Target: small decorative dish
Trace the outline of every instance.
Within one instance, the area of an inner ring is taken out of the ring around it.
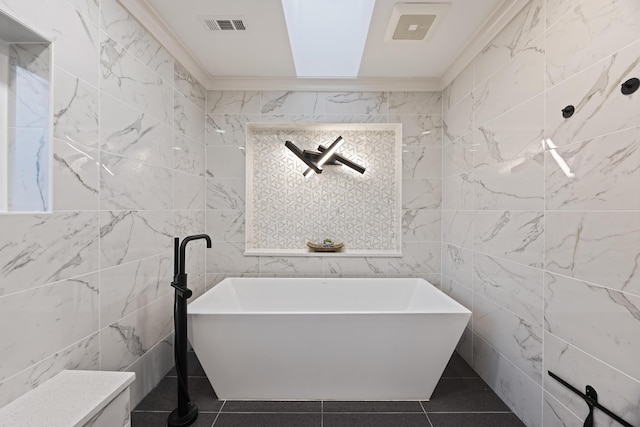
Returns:
[[[314,252],[335,252],[340,251],[344,247],[344,243],[334,243],[330,242],[320,243],[307,242],[307,246]]]

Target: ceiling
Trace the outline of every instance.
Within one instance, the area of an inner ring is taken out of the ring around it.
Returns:
[[[210,80],[231,79],[297,79],[281,0],[119,0],[126,6],[132,3],[141,3],[152,17],[161,23],[160,27],[166,28]],[[385,34],[395,4],[402,0],[376,0],[357,80],[378,79],[420,79],[440,82],[456,63],[461,69],[463,53],[485,33],[496,32],[496,27],[506,25],[505,16],[522,6],[526,0],[433,0],[432,3],[450,3],[450,8],[429,40],[419,41],[385,41]],[[246,31],[211,31],[200,21],[199,16],[223,17],[243,20]],[[326,30],[331,31],[332,22],[326,22]],[[135,8],[129,10],[136,15]]]

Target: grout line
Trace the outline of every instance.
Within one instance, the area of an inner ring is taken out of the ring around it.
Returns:
[[[217,414],[215,418],[213,423],[212,423],[211,427],[215,426],[216,423],[219,417],[222,412],[222,410],[224,407],[227,401],[225,399],[219,409]]]
[[[515,413],[511,411],[430,411],[427,413],[436,414],[514,414],[515,416]]]
[[[419,401],[419,403],[422,408],[423,412],[426,417],[428,422],[429,422],[430,427],[434,427],[433,424],[430,419],[422,402],[423,401]]]

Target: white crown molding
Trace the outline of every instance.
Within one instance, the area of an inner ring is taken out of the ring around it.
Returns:
[[[236,77],[216,77],[210,80],[209,90],[271,90],[286,91],[290,90],[307,91],[395,91],[404,92],[441,91],[440,79],[415,78],[411,79],[407,78],[294,78],[270,78]]]
[[[457,56],[441,77],[440,82],[440,89],[443,90],[490,42],[522,9],[531,0],[503,0],[501,4],[496,8],[492,14],[479,28],[472,36],[469,41]]]
[[[148,0],[118,0],[167,50],[209,90],[286,90],[321,91],[442,91],[515,16],[530,0],[503,0],[491,15],[475,33],[453,62],[439,79],[425,78],[311,78],[227,77],[215,77],[210,75],[195,57],[191,51],[179,38],[150,4]]]
[[[206,87],[211,80],[211,76],[199,62],[188,48],[158,14],[148,2],[147,0],[118,0],[118,2],[130,12],[174,57],[202,84]]]

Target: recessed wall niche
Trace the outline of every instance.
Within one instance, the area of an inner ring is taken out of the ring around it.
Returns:
[[[51,97],[51,42],[0,11],[0,212],[45,212],[50,210],[51,164],[50,144],[52,136]]]
[[[322,256],[401,256],[401,220],[402,145],[401,124],[324,124],[290,123],[249,123],[247,127],[246,212],[245,255]],[[317,151],[319,145],[329,146],[340,135],[345,141],[337,153],[367,169],[363,175],[346,166],[325,165],[321,174],[302,175],[308,166],[284,145],[286,141],[291,141],[302,150]],[[326,238],[346,244],[343,251],[333,253],[309,252],[306,242],[321,242]]]

